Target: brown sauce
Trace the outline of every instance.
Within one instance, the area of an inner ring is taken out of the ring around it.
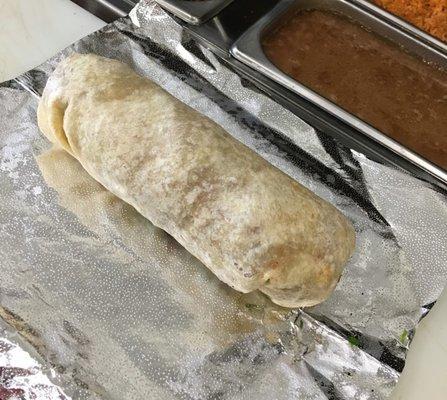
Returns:
[[[330,12],[313,10],[315,11],[302,11],[293,16],[263,39],[263,48],[266,55],[279,69],[311,89],[437,165],[447,169],[447,71],[425,62],[385,39],[369,31],[344,16]]]

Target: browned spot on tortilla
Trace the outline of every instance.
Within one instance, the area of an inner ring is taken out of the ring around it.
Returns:
[[[276,269],[285,265],[290,264],[293,260],[293,254],[296,253],[296,250],[287,245],[276,245],[278,246],[271,247],[267,253],[267,254],[271,254],[271,259],[264,264],[264,270],[267,271],[272,269]]]
[[[332,266],[326,265],[322,267],[321,268],[316,276],[316,281],[320,286],[327,287],[332,284],[334,272]]]

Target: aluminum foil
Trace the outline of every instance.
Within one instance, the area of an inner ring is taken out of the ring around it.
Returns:
[[[447,280],[447,208],[446,193],[401,171],[376,163],[318,132],[241,79],[210,52],[194,43],[166,13],[151,2],[141,2],[128,18],[122,19],[79,41],[39,67],[0,86],[0,315],[20,336],[9,337],[0,330],[0,345],[24,347],[19,343],[26,341],[40,356],[40,371],[59,393],[25,398],[48,399],[59,398],[86,399],[185,399],[189,400],[262,399],[387,399],[399,377],[414,328],[440,294]],[[36,122],[37,101],[50,73],[61,59],[73,52],[91,52],[124,61],[183,101],[223,126],[229,133],[314,192],[338,207],[354,223],[358,240],[356,250],[331,298],[319,306],[302,310],[287,310],[274,305],[261,293],[239,294],[219,281],[204,266],[167,235],[96,183],[71,156],[53,147],[40,135]],[[0,368],[14,368],[15,357],[3,357],[0,346]],[[0,373],[0,388],[8,387]]]
[[[45,368],[44,363],[31,345],[18,336],[17,332],[13,329],[4,321],[0,319],[0,399],[5,400],[9,399],[14,400],[18,399],[25,400],[40,400],[49,399],[68,400],[68,398],[60,388],[50,381],[49,377],[54,377],[56,373],[54,370]]]

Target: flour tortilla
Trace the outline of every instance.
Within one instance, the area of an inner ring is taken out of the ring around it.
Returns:
[[[259,289],[281,306],[296,307],[315,305],[327,298],[339,280],[343,268],[355,247],[355,233],[349,221],[334,207],[318,197],[229,135],[223,128],[176,99],[151,81],[138,75],[123,63],[93,55],[75,54],[62,61],[48,81],[38,108],[39,127],[51,142],[58,144],[78,160],[90,175],[117,196],[131,205],[154,224],[166,231],[202,262],[221,280],[237,290],[245,293]]]

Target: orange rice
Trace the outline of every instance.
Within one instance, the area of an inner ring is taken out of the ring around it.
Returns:
[[[447,0],[371,0],[379,6],[404,19],[441,40],[447,43]]]

